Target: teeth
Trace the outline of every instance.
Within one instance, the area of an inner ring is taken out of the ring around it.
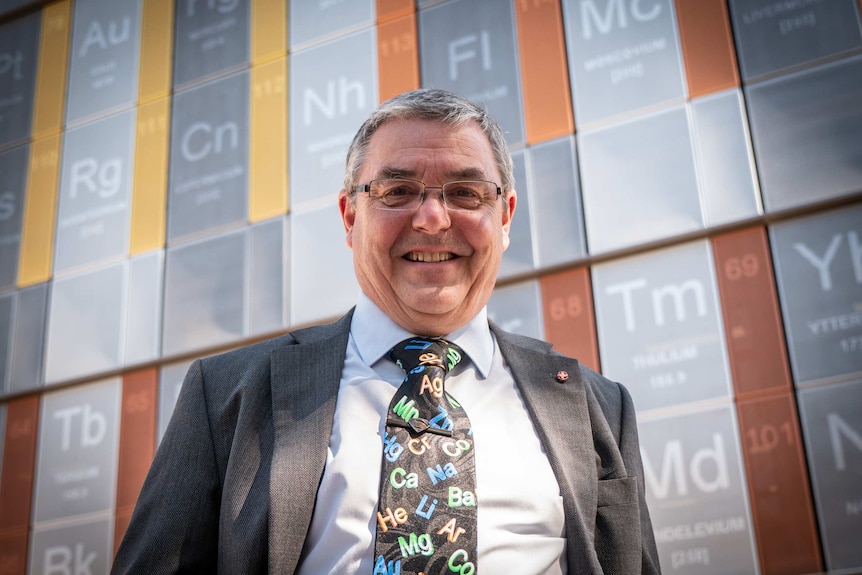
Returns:
[[[450,252],[437,252],[433,253],[419,252],[411,252],[407,254],[407,258],[411,261],[431,263],[444,261],[448,261],[454,257]]]

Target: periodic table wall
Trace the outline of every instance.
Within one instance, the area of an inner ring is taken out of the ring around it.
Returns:
[[[629,387],[637,407],[647,493],[664,572],[686,574],[862,573],[862,2],[853,0],[110,0],[2,0],[0,12],[0,573],[107,573],[191,360],[340,316],[354,303],[358,289],[336,206],[346,148],[362,120],[385,98],[423,85],[452,89],[486,105],[506,131],[515,164],[519,206],[488,314],[506,329],[540,338]]]

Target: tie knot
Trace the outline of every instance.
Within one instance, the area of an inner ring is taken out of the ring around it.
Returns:
[[[432,367],[441,368],[447,372],[457,365],[462,360],[462,351],[457,345],[438,338],[417,338],[407,339],[394,346],[389,353],[389,358],[409,374]]]

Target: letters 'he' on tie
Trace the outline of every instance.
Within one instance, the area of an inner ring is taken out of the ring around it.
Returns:
[[[444,381],[449,371],[462,360],[462,352],[457,346],[444,340],[417,338],[406,339],[390,351],[389,357],[405,370],[406,376],[390,403],[384,437],[379,503],[376,518],[375,563],[373,575],[392,575],[457,573],[472,575],[477,573],[476,493],[475,482],[474,444],[469,419],[460,404],[445,390]]]

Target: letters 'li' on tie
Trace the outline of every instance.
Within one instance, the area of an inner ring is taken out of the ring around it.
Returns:
[[[474,443],[469,419],[461,406],[445,389],[445,377],[461,361],[462,352],[456,345],[440,339],[410,338],[395,346],[388,354],[407,374],[390,403],[384,435],[379,504],[376,519],[375,561],[373,575],[448,574],[475,575],[477,571],[476,493],[475,484]]]

